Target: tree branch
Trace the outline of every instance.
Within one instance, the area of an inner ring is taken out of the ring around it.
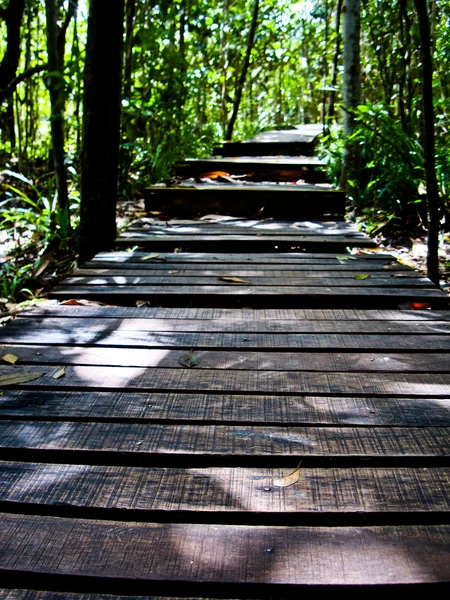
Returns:
[[[14,78],[6,88],[0,91],[0,102],[1,102],[12,94],[15,90],[18,85],[22,82],[36,74],[47,70],[48,66],[47,64],[43,64],[32,67],[23,72]]]

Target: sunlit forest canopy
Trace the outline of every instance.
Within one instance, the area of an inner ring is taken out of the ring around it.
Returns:
[[[323,123],[328,134],[323,143],[331,181],[337,184],[341,170],[343,146],[343,26],[344,0],[306,0],[295,2],[284,0],[124,0],[124,27],[122,60],[119,198],[131,198],[147,185],[171,176],[174,162],[186,156],[197,157],[210,155],[213,145],[229,137],[229,126],[241,81],[242,92],[232,136],[237,141],[268,129],[288,127],[300,123]],[[0,155],[3,172],[3,231],[28,227],[28,236],[50,237],[60,230],[65,234],[77,227],[80,192],[80,159],[83,140],[84,78],[89,9],[95,4],[84,0],[3,0],[0,4]],[[423,224],[427,214],[423,209],[425,183],[422,131],[423,118],[419,24],[414,0],[368,0],[361,3],[361,99],[355,113],[357,127],[352,136],[361,151],[361,170],[359,179],[349,182],[351,207],[365,216],[374,232],[387,223]],[[445,214],[450,172],[448,133],[450,102],[450,1],[431,0],[427,2],[431,28],[437,174]],[[56,189],[56,180],[68,177],[67,202]],[[51,130],[56,120],[60,131]]]

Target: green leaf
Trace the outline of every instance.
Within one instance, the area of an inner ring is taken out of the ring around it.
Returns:
[[[369,278],[370,277],[369,274],[355,274],[354,277],[355,280],[364,280]]]

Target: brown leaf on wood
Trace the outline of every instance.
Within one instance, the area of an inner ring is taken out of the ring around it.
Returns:
[[[291,473],[279,479],[275,479],[272,484],[277,487],[287,487],[291,486],[295,484],[299,481],[300,477],[300,469],[301,461],[297,468]]]
[[[56,371],[52,376],[54,379],[58,379],[63,377],[65,374],[65,367],[62,367]]]
[[[67,299],[69,300],[62,301],[61,304],[64,305],[85,306],[104,306],[105,304],[101,302],[91,300],[81,299]]]
[[[9,353],[6,353],[2,358],[3,361],[14,365],[19,359],[19,357],[13,354]]]
[[[247,284],[250,283],[237,277],[225,276],[220,276],[219,279],[226,282],[239,283],[243,284]]]
[[[207,172],[203,173],[198,176],[199,179],[210,179],[214,180],[218,178],[219,177],[229,177],[230,175],[229,173],[220,171],[213,171],[211,172]]]
[[[32,381],[41,377],[46,374],[43,372],[17,372],[0,376],[0,387],[25,383]]]

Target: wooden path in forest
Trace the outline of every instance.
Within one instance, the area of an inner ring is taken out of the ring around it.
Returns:
[[[68,304],[45,305],[20,314],[0,331],[0,357],[10,353],[20,358],[15,366],[2,362],[0,375],[12,378],[0,397],[0,599],[17,600],[115,600],[127,598],[290,598],[316,595],[319,587],[356,596],[365,588],[408,590],[412,584],[442,592],[450,583],[450,314],[447,297],[423,276],[383,252],[369,252],[374,243],[341,218],[304,221],[299,206],[292,220],[201,217],[158,219],[157,214],[142,218],[118,238],[116,251],[96,255],[53,290],[52,297]],[[286,488],[276,484],[295,470],[299,480]],[[101,301],[106,305],[83,304],[84,300]],[[282,214],[284,194],[277,197]]]

